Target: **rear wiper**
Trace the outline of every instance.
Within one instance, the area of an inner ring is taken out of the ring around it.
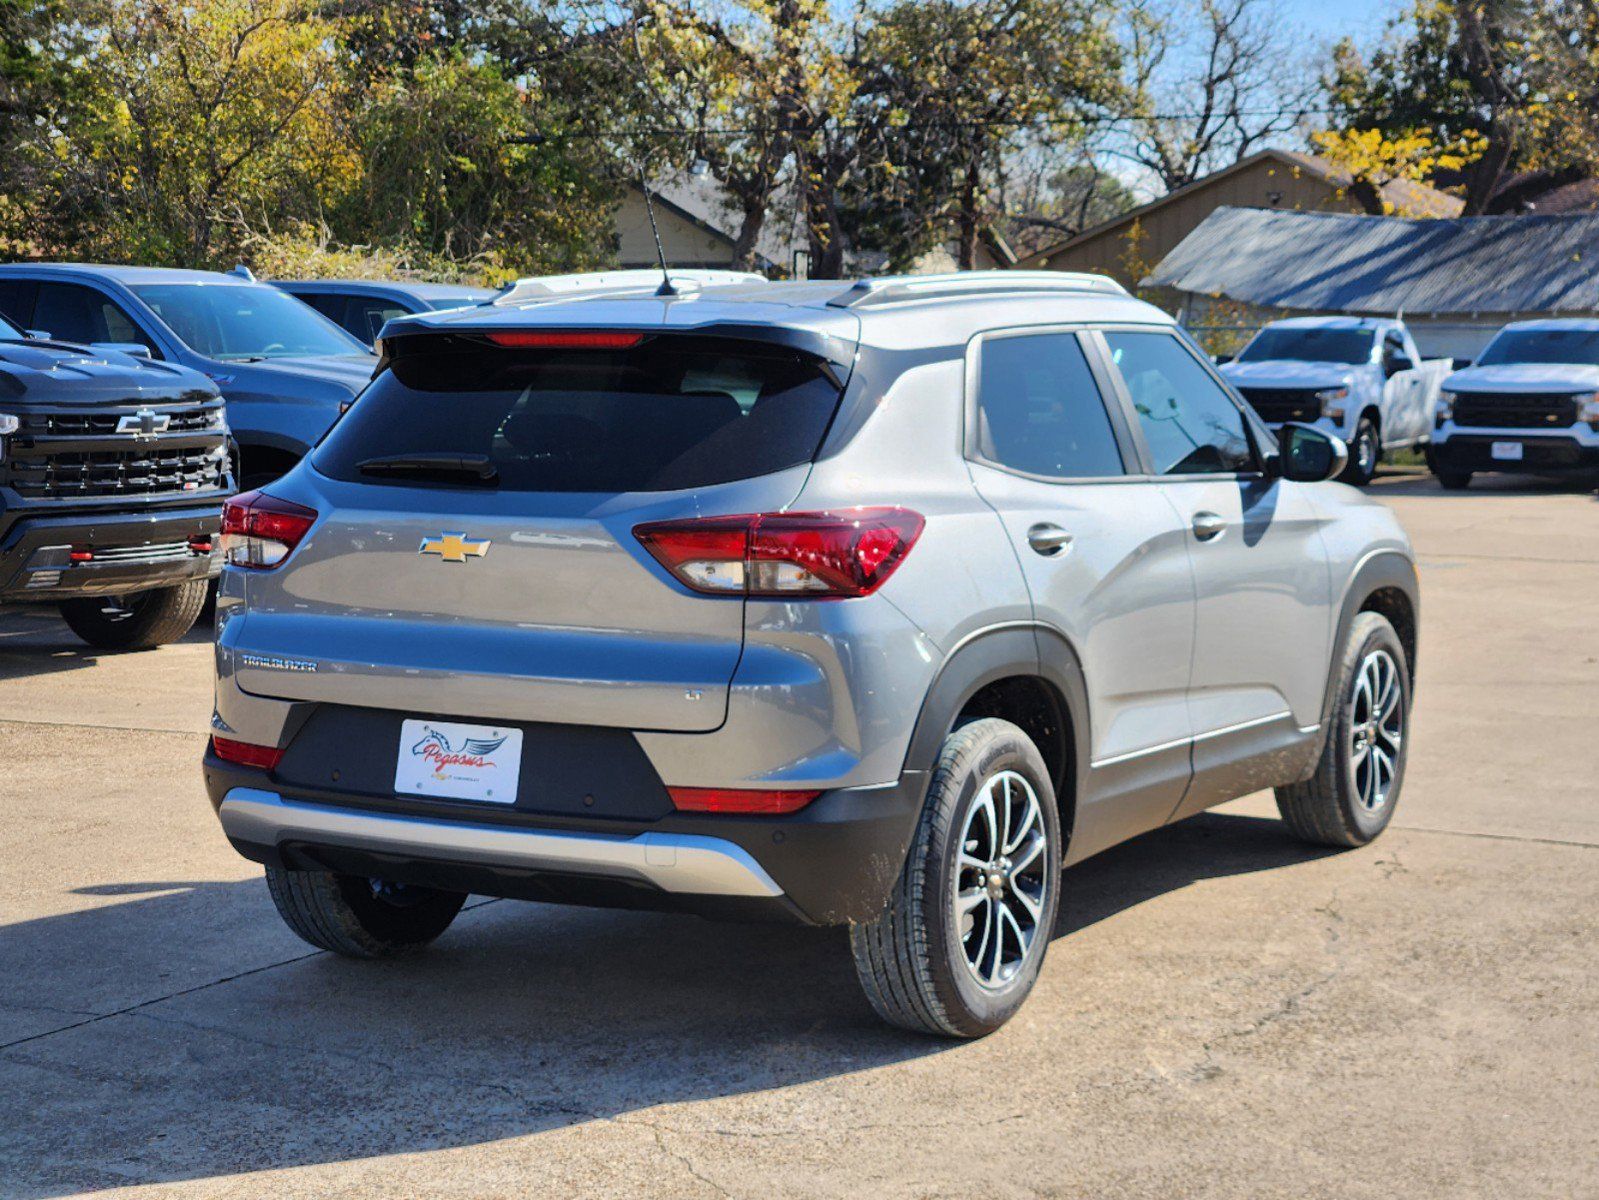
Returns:
[[[420,453],[374,457],[357,463],[357,470],[365,474],[398,474],[464,477],[483,485],[498,484],[498,470],[486,454]]]

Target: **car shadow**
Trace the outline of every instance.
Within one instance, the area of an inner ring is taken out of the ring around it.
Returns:
[[[110,904],[0,927],[0,1194],[25,1198],[181,1181],[476,1145],[592,1121],[651,1123],[659,1105],[739,1095],[763,1128],[784,1123],[780,1088],[949,1052],[958,1044],[899,1032],[879,1023],[856,984],[844,930],[709,923],[692,918],[478,901],[428,953],[401,962],[352,962],[308,950],[279,925],[259,878],[237,882],[131,881],[80,889]],[[1059,939],[1202,879],[1294,867],[1320,854],[1291,840],[1275,821],[1211,813],[1127,843],[1067,872]],[[718,1119],[737,1126],[743,1107]]]
[[[54,674],[92,667],[106,660],[153,653],[149,650],[120,651],[98,649],[81,642],[51,606],[30,606],[0,609],[0,682]],[[210,624],[197,623],[178,644],[209,644],[214,636]]]

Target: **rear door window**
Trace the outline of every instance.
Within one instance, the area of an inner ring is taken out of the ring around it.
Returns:
[[[140,343],[154,350],[153,342],[121,307],[98,290],[84,285],[44,282],[39,285],[33,316],[34,327],[48,331],[55,340],[80,343]]]
[[[527,492],[617,492],[680,490],[757,477],[813,460],[839,403],[839,389],[819,362],[799,352],[747,340],[655,334],[627,347],[603,349],[506,349],[469,335],[425,340],[413,348],[397,344],[389,369],[381,372],[314,454],[315,469],[333,478],[381,484],[479,486]]]
[[[979,352],[977,452],[983,460],[1024,473],[1054,479],[1090,478],[1123,475],[1124,464],[1106,407],[1078,339],[1072,332],[985,338]]]

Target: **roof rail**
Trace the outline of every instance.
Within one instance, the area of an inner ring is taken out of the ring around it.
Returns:
[[[499,293],[485,304],[506,305],[595,293],[653,291],[662,284],[661,270],[650,268],[526,277],[508,283]],[[765,277],[755,273],[712,269],[673,269],[669,273],[672,286],[680,291],[694,291],[707,286],[766,282]]]
[[[831,306],[853,308],[919,300],[954,298],[1022,292],[1080,293],[1087,292],[1127,295],[1125,288],[1107,276],[1075,272],[986,270],[939,274],[894,276],[862,279],[828,302]]]

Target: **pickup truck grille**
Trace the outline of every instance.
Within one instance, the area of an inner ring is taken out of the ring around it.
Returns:
[[[0,482],[28,499],[63,499],[178,496],[227,488],[229,465],[225,451],[226,431],[220,400],[202,404],[119,405],[88,412],[63,408],[22,413],[18,432],[6,439],[0,467]]]
[[[1569,393],[1457,393],[1453,405],[1455,423],[1459,426],[1493,428],[1563,428],[1576,423],[1578,408],[1575,396]]]
[[[1264,421],[1274,424],[1290,421],[1299,422],[1313,422],[1321,417],[1321,402],[1317,399],[1313,390],[1299,389],[1240,388],[1240,393]]]

